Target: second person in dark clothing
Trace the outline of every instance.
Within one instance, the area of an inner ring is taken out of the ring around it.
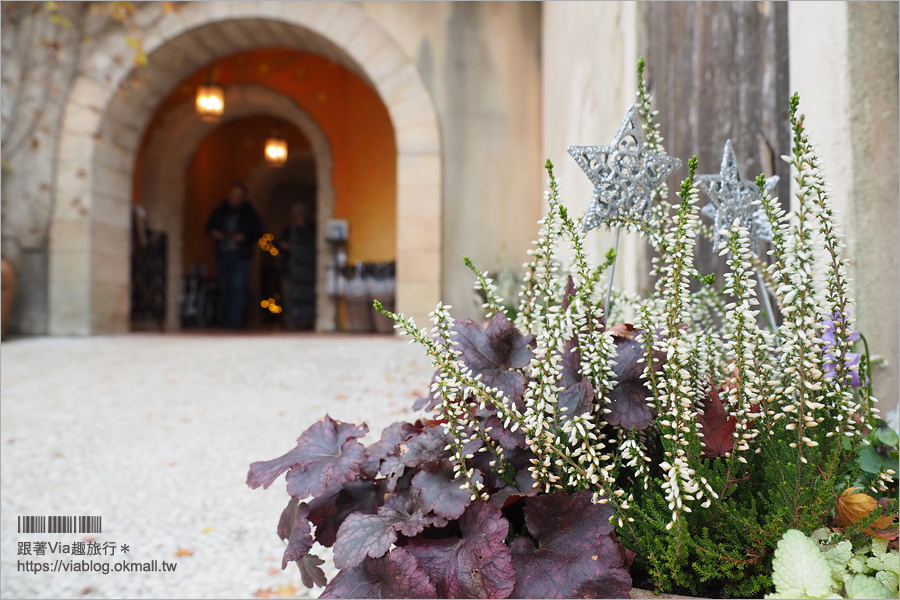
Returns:
[[[206,232],[213,239],[215,247],[216,264],[222,308],[223,323],[226,328],[237,329],[243,327],[244,322],[249,270],[253,250],[263,232],[261,222],[257,212],[248,200],[247,188],[241,183],[236,182],[232,186],[226,198],[213,210],[206,224]]]
[[[315,287],[316,281],[316,228],[310,217],[309,205],[297,203],[291,209],[291,224],[282,232],[279,244],[284,256],[285,274],[285,283],[283,287],[287,301],[287,329],[314,330],[316,301]]]

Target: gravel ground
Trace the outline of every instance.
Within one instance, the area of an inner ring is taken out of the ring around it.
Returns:
[[[303,430],[327,413],[337,420],[368,423],[371,432],[364,442],[374,441],[383,426],[397,420],[414,418],[411,403],[426,392],[432,371],[426,358],[404,340],[390,337],[330,335],[139,335],[76,339],[44,338],[8,341],[0,345],[0,445],[0,594],[4,598],[194,598],[316,597],[321,590],[303,588],[296,568],[279,569],[284,545],[274,531],[286,499],[283,477],[267,490],[251,490],[244,484],[249,463],[286,453]],[[18,564],[27,560],[53,562],[59,557],[64,562],[89,558],[97,563],[165,561],[178,563],[175,573],[34,573],[21,571]],[[100,534],[18,534],[18,515],[101,515],[103,530]],[[115,557],[87,557],[48,553],[44,556],[18,556],[19,542],[74,542],[87,540],[116,543]],[[129,554],[121,554],[121,544],[130,546]]]

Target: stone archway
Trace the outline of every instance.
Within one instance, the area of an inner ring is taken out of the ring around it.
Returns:
[[[50,235],[49,331],[58,336],[128,331],[130,291],[128,253],[121,250],[130,247],[131,181],[141,136],[161,100],[187,75],[225,55],[258,47],[287,47],[324,55],[347,67],[372,85],[389,111],[395,134],[397,151],[397,309],[423,323],[440,296],[441,266],[442,163],[439,126],[433,102],[415,66],[394,41],[365,10],[350,2],[259,3],[217,1],[190,3],[178,13],[167,14],[143,33],[150,64],[135,70],[117,57],[130,55],[125,37],[115,32],[102,39],[85,62],[85,72],[75,80],[67,100],[57,153],[55,180],[56,197]]]
[[[204,138],[219,125],[205,122],[196,118],[192,101],[170,110],[155,134],[148,139],[143,160],[143,186],[141,197],[151,223],[169,233],[167,320],[167,328],[178,329],[178,296],[182,273],[182,245],[184,189],[184,178],[189,163]],[[226,88],[225,102],[228,109],[226,121],[262,113],[283,119],[297,126],[310,142],[316,166],[317,191],[318,239],[317,244],[319,256],[328,256],[328,244],[325,238],[328,220],[333,214],[335,194],[332,182],[333,160],[329,141],[320,127],[293,99],[263,86],[237,84]],[[334,305],[327,296],[327,262],[321,259],[318,266],[317,283],[317,331],[329,331],[334,329],[335,321]]]

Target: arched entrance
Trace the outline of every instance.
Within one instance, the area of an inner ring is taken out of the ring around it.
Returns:
[[[183,273],[207,274],[206,282],[216,281],[218,266],[213,246],[206,232],[207,221],[226,195],[233,182],[240,181],[247,187],[250,202],[261,219],[263,239],[254,242],[248,277],[246,324],[252,330],[276,330],[294,328],[296,308],[304,313],[303,330],[315,325],[314,315],[327,308],[328,290],[318,281],[327,267],[327,256],[322,253],[325,235],[310,240],[314,253],[304,259],[304,275],[310,277],[308,289],[298,296],[299,302],[288,305],[286,301],[289,286],[283,285],[293,255],[284,245],[289,243],[292,211],[301,210],[318,233],[323,225],[316,222],[318,211],[315,156],[307,137],[291,122],[265,113],[226,120],[202,141],[187,167],[184,179],[184,201],[181,206],[183,230],[181,237]],[[290,159],[286,164],[276,167],[267,162],[264,151],[266,139],[275,133],[286,141]],[[183,306],[186,293],[168,289],[171,301],[181,296],[180,315],[182,326],[210,326],[208,322],[196,323],[197,306]],[[330,315],[325,315],[319,330],[336,330]],[[310,292],[318,292],[318,304],[314,295],[308,298]],[[133,322],[132,326],[139,329],[141,324]],[[169,330],[176,325],[170,319]]]
[[[394,128],[397,152],[397,308],[422,322],[440,297],[441,205],[440,133],[432,100],[414,64],[372,18],[358,5],[340,2],[266,3],[209,2],[188,4],[180,13],[168,15],[144,33],[144,42],[150,58],[147,66],[135,70],[115,57],[128,55],[127,40],[114,34],[100,41],[87,63],[88,69],[74,82],[66,107],[58,151],[55,181],[56,197],[50,237],[50,332],[58,336],[127,331],[129,310],[128,252],[130,232],[131,183],[136,155],[143,131],[161,100],[187,75],[215,59],[247,49],[276,46],[304,50],[329,57],[368,81],[387,107]]]
[[[147,211],[149,221],[169,234],[167,298],[167,325],[169,329],[178,329],[179,293],[183,272],[183,253],[185,176],[188,165],[201,143],[218,125],[197,120],[193,102],[184,102],[167,113],[158,129],[159,135],[153,135],[147,141],[142,153],[140,198]],[[316,170],[316,200],[319,237],[318,244],[319,256],[326,256],[328,250],[324,235],[328,219],[332,216],[335,196],[332,181],[333,157],[328,139],[317,123],[290,98],[263,86],[253,85],[232,85],[225,89],[225,103],[228,108],[227,119],[238,119],[258,113],[261,107],[266,107],[266,114],[288,121],[297,127],[309,139]],[[326,297],[327,262],[320,261],[316,284],[321,293],[317,299],[317,329],[325,331],[334,329],[335,318],[334,305]],[[251,187],[256,188],[257,182],[250,180]]]

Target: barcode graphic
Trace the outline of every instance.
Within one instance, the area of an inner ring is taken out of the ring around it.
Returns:
[[[102,518],[98,516],[18,516],[18,533],[102,533]]]

